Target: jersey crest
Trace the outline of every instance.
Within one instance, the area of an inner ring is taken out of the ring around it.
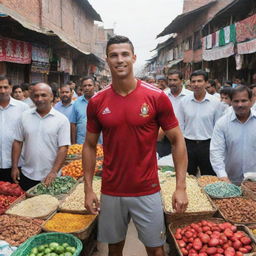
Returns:
[[[148,117],[149,115],[149,105],[145,103],[143,103],[141,107],[141,111],[140,116],[144,117]]]

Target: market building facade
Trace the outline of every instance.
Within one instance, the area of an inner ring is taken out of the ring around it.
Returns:
[[[217,78],[221,81],[230,80],[235,76],[246,76],[249,68],[251,75],[253,72],[253,64],[253,60],[252,55],[255,50],[255,44],[252,40],[256,37],[252,33],[250,28],[255,27],[255,2],[249,0],[241,1],[237,0],[229,1],[223,1],[219,0],[213,1],[193,1],[185,0],[184,3],[183,11],[187,11],[175,18],[157,37],[169,35],[168,39],[156,47],[157,54],[147,63],[146,72],[153,74],[157,74],[166,73],[168,69],[178,69],[182,71],[187,80],[192,70],[201,68],[211,73],[213,78]],[[245,38],[236,38],[245,33],[250,36]],[[244,28],[250,24],[248,29]],[[242,67],[238,67],[243,62]],[[245,71],[236,71],[242,69]]]
[[[13,0],[9,1],[3,0],[0,3],[0,27],[1,39],[0,44],[1,48],[0,57],[0,73],[8,75],[14,84],[18,84],[22,82],[34,83],[39,81],[63,83],[69,80],[79,81],[80,77],[88,74],[93,75],[97,72],[104,70],[105,64],[103,59],[96,54],[95,50],[95,46],[97,38],[94,21],[102,21],[100,16],[93,8],[87,0],[72,0],[64,1],[60,0],[54,1],[47,0],[17,1]]]

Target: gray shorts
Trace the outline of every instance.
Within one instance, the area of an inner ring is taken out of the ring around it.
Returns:
[[[165,228],[164,217],[160,193],[159,192],[154,194],[145,196],[135,197],[120,197],[105,195],[101,194],[101,203],[98,227],[98,241],[110,244],[114,244],[119,242],[125,240],[129,222],[132,219],[136,227],[140,241],[147,247],[157,247],[162,246],[165,242]]]

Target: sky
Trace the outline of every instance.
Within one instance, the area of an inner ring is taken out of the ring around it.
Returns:
[[[169,37],[167,36],[156,39],[156,36],[163,31],[166,26],[168,26],[177,15],[181,14],[183,5],[183,0],[105,0],[89,0],[94,9],[99,13],[104,23],[96,23],[105,27],[103,28],[114,28],[114,33],[117,34],[127,36],[133,42],[135,49],[135,53],[137,57],[135,68],[140,69],[146,62],[146,60],[151,58],[154,54],[154,52],[149,52],[156,47],[157,43],[164,41]]]

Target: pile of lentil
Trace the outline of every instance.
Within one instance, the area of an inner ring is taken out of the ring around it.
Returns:
[[[222,181],[218,178],[219,177],[208,175],[205,175],[201,176],[199,179],[198,177],[198,181],[199,185],[203,187],[209,184],[211,184]]]
[[[214,198],[228,198],[241,196],[242,194],[241,188],[233,184],[228,183],[224,182],[216,182],[218,183],[209,184],[204,187],[205,190],[207,194]]]
[[[50,220],[49,219],[43,227],[49,231],[68,233],[76,232],[84,230],[92,224],[97,216],[98,215],[85,215],[66,213],[56,213]]]
[[[213,211],[214,209],[209,200],[207,196],[203,193],[201,188],[198,184],[196,179],[192,177],[188,176],[186,178],[186,183],[188,198],[189,203],[186,212],[196,212],[209,211]],[[164,205],[166,211],[171,212],[173,212],[172,203],[172,194],[174,193],[176,186],[176,177],[173,177],[169,175],[165,175],[162,173],[160,177],[160,179],[161,193]]]
[[[240,197],[238,198],[219,199],[215,199],[214,201],[216,205],[223,214],[226,220],[238,223],[255,223],[256,221],[256,210],[255,212],[256,206],[256,202],[251,199],[243,198],[244,197]]]
[[[256,182],[250,181],[245,181],[244,180],[243,185],[249,189],[254,192],[256,192]]]

